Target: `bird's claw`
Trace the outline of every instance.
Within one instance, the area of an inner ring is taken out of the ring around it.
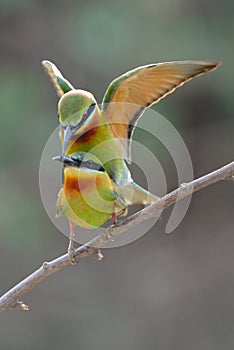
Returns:
[[[76,262],[77,263],[78,260],[76,259],[74,245],[73,247],[73,242],[74,241],[70,240],[68,248],[68,255],[69,261],[73,266]]]

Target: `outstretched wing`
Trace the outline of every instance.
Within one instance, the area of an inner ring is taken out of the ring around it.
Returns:
[[[63,76],[57,67],[51,62],[47,60],[43,60],[45,61],[42,61],[42,65],[45,71],[49,76],[59,97],[63,96],[65,93],[73,89],[75,89],[74,88],[68,80],[63,77]]]
[[[111,82],[104,97],[102,107],[105,112],[107,121],[112,125],[112,129],[116,137],[121,139],[125,157],[131,163],[131,154],[130,150],[132,134],[137,123],[146,108],[151,106],[191,79],[214,69],[222,63],[218,62],[196,61],[179,61],[177,62],[170,62],[141,66],[126,73]]]

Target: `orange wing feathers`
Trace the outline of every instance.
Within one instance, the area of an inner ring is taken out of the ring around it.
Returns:
[[[113,131],[116,137],[126,139],[121,141],[124,148],[126,159],[130,162],[130,147],[132,134],[139,118],[140,118],[146,108],[156,103],[167,95],[171,93],[176,89],[193,78],[207,72],[215,69],[222,63],[218,62],[194,61],[182,61],[180,62],[170,62],[148,65],[137,68],[121,76],[113,81],[109,86],[103,100],[103,110],[105,110],[107,120],[112,126]]]

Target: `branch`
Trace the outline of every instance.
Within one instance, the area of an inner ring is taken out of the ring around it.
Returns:
[[[75,256],[78,261],[83,258],[89,256],[93,256],[98,260],[102,260],[103,257],[100,250],[101,247],[110,240],[140,223],[154,217],[166,208],[189,195],[221,180],[234,180],[234,162],[231,162],[223,167],[197,179],[189,183],[183,184],[177,189],[164,196],[156,202],[140,211],[132,215],[118,224],[107,228],[99,235],[75,250]],[[0,312],[9,309],[15,309],[28,310],[28,306],[18,300],[19,297],[28,292],[48,276],[60,270],[70,264],[68,254],[65,254],[49,262],[44,262],[41,267],[27,277],[3,295],[0,299]]]

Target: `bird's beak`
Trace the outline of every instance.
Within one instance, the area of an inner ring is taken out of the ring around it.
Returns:
[[[71,158],[72,157],[67,156],[63,156],[59,155],[61,156],[56,156],[51,159],[54,160],[62,162],[65,166],[76,166],[77,164],[78,163]]]
[[[58,161],[63,162],[63,158],[60,154],[60,156],[56,156],[51,159],[54,160]]]
[[[69,141],[72,136],[76,130],[76,128],[72,127],[69,123],[64,129],[64,140],[62,152],[62,156],[64,157]]]

